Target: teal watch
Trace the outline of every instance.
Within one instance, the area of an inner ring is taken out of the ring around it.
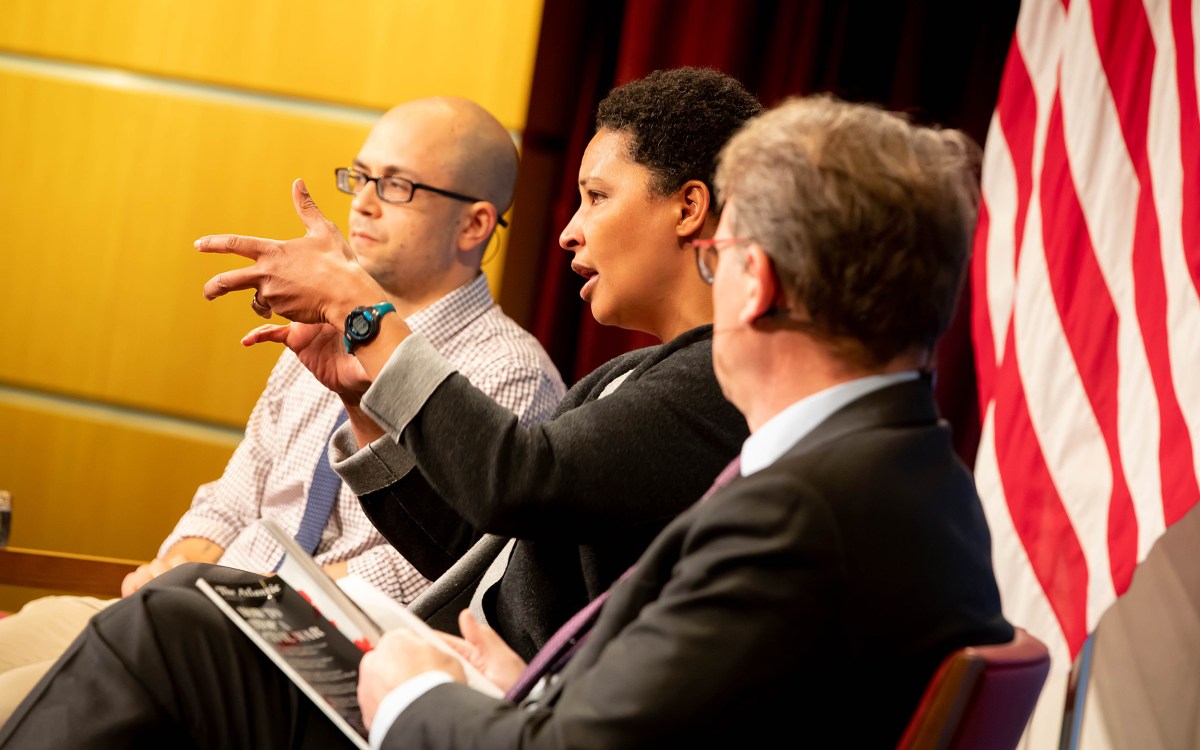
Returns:
[[[388,313],[396,311],[394,305],[388,302],[382,302],[371,306],[360,306],[353,309],[345,318],[344,333],[344,342],[347,353],[351,354],[360,346],[368,343],[375,339],[380,329],[380,319]]]

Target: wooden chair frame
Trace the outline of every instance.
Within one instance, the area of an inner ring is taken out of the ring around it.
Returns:
[[[0,585],[54,590],[67,593],[111,598],[120,597],[121,583],[126,575],[136,569],[139,563],[127,560],[20,548],[0,549]]]

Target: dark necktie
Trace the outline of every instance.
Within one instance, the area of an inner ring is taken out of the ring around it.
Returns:
[[[544,646],[536,653],[506,695],[506,699],[515,703],[522,701],[542,678],[560,671],[585,641],[611,591],[611,586],[574,615],[554,633]],[[698,502],[702,502],[737,477],[740,471],[740,454],[721,472]],[[625,572],[618,581],[622,580],[633,572],[636,565]]]
[[[304,512],[295,538],[298,544],[311,555],[315,553],[341,488],[341,480],[328,462],[328,439],[319,457],[312,479]],[[330,434],[343,424],[349,416],[343,408],[337,418]]]

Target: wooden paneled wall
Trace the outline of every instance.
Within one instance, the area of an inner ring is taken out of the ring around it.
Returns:
[[[12,546],[131,559],[151,558],[200,483],[218,477],[279,350],[269,346],[244,349],[237,340],[258,322],[243,291],[209,304],[201,289],[209,276],[244,261],[194,252],[191,242],[202,234],[229,231],[276,238],[302,233],[290,202],[290,182],[302,176],[328,216],[344,226],[350,201],[334,189],[332,169],[350,162],[375,117],[395,103],[436,93],[468,96],[492,111],[519,138],[523,129],[542,0],[459,0],[437,4],[414,0],[363,0],[351,4],[303,0],[211,0],[200,4],[155,0],[0,0],[0,390],[0,487],[14,494]],[[503,247],[485,267],[497,294]]]

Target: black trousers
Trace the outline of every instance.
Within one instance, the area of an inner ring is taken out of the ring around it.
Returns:
[[[317,748],[354,748],[351,742],[193,584],[198,576],[233,584],[257,580],[257,576],[218,566],[193,564],[170,571],[135,594],[97,614],[82,633],[0,729],[0,747],[15,750],[27,748]]]

